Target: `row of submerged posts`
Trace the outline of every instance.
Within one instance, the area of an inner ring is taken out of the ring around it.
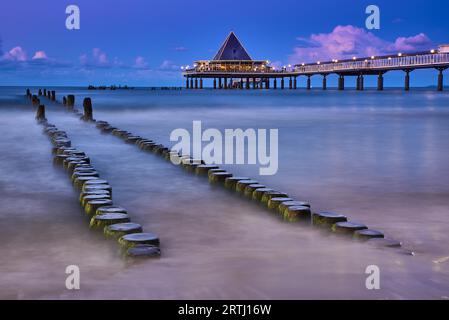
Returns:
[[[93,119],[92,103],[90,98],[85,98],[83,102],[84,112],[81,119],[95,123],[96,127],[104,134],[111,134],[120,138],[127,143],[134,144],[141,149],[159,156],[170,162],[179,166],[190,173],[206,177],[213,186],[221,186],[225,189],[231,191],[260,205],[286,222],[312,226],[320,230],[326,231],[344,238],[352,239],[369,243],[379,247],[402,248],[402,243],[394,239],[388,238],[380,231],[368,228],[365,224],[348,220],[348,216],[332,212],[314,212],[309,202],[291,198],[288,194],[268,187],[249,177],[236,176],[214,164],[206,164],[202,159],[195,159],[188,155],[183,155],[177,151],[151,140],[113,126],[106,121],[98,121]],[[405,253],[414,255],[413,251],[405,250]],[[74,113],[81,114],[76,109]]]
[[[108,181],[101,178],[91,162],[91,160],[86,153],[73,147],[71,141],[66,133],[47,121],[45,113],[45,106],[39,103],[36,113],[36,119],[43,127],[44,133],[49,137],[52,144],[53,161],[56,166],[63,167],[67,172],[75,188],[79,193],[79,201],[89,221],[90,228],[96,230],[102,230],[106,237],[118,240],[121,255],[126,258],[147,257],[160,257],[159,238],[152,233],[144,233],[141,225],[132,222],[127,210],[114,204],[112,198],[112,188]],[[33,96],[27,91],[27,96],[33,100]],[[83,121],[87,118],[82,117]]]

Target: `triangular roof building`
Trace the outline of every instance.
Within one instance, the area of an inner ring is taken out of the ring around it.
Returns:
[[[233,31],[228,36],[213,59],[215,61],[222,61],[224,60],[229,61],[233,60],[244,61],[252,61],[252,60],[248,53],[236,36]]]

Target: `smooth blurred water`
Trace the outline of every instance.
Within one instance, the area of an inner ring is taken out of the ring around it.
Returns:
[[[449,294],[448,228],[449,222],[449,122],[448,93],[420,90],[405,93],[399,90],[373,91],[243,91],[90,91],[73,88],[56,88],[58,98],[70,93],[75,94],[78,108],[86,95],[92,98],[95,118],[168,145],[170,132],[177,128],[191,129],[193,120],[201,120],[204,128],[279,128],[279,172],[274,176],[258,176],[258,166],[225,166],[236,175],[249,176],[272,188],[286,192],[294,199],[311,201],[314,210],[337,211],[403,242],[404,247],[415,252],[414,257],[397,250],[383,249],[339,239],[306,227],[282,223],[259,206],[212,187],[207,182],[110,135],[103,135],[92,125],[81,122],[59,105],[46,102],[48,120],[69,133],[74,146],[88,153],[99,173],[113,185],[115,203],[128,209],[134,221],[142,224],[145,230],[157,233],[161,238],[163,258],[127,265],[116,256],[117,245],[89,229],[67,175],[51,165],[50,143],[34,120],[34,110],[23,96],[26,88],[0,88],[0,194],[0,298],[211,298],[261,299],[334,298],[447,298]],[[76,263],[81,269],[81,291],[65,290],[65,266]],[[365,267],[373,263],[381,268],[381,290],[371,291],[365,288]]]

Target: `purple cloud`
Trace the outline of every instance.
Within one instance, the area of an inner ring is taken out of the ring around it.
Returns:
[[[397,51],[411,51],[426,50],[432,47],[432,41],[423,33],[418,34],[418,35],[410,37],[398,37],[394,43],[393,48]]]
[[[47,54],[46,55],[45,51],[36,51],[33,57],[31,58],[34,60],[40,59],[44,59],[44,60],[48,59]]]
[[[171,71],[175,70],[178,71],[180,70],[180,66],[174,63],[173,61],[169,60],[164,60],[161,65],[160,64],[159,70],[167,71]]]
[[[188,49],[186,47],[182,46],[177,46],[179,47],[175,47],[175,51],[184,52],[182,51],[187,51]]]
[[[415,36],[409,37],[399,37],[393,42],[388,41],[380,38],[362,28],[360,28],[350,25],[345,26],[336,26],[332,32],[328,33],[313,34],[308,38],[298,38],[299,44],[293,49],[293,53],[289,58],[290,63],[303,63],[336,59],[347,59],[353,56],[363,57],[380,55],[389,53],[426,50],[432,47],[432,42],[425,34],[421,33]]]
[[[139,56],[135,58],[134,68],[141,69],[148,69],[148,64],[143,56]]]
[[[11,49],[11,50],[7,52],[3,55],[3,59],[9,61],[18,61],[22,62],[27,60],[27,55],[25,51],[22,47],[18,46]]]

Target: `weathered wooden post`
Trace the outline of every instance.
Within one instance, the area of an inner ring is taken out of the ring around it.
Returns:
[[[64,95],[63,100],[63,105],[66,106],[67,104],[67,99]]]
[[[31,93],[30,89],[26,89],[26,95],[29,99],[31,97]]]
[[[75,103],[75,96],[73,95],[68,95],[67,98],[67,106],[69,107],[73,107]]]
[[[45,89],[43,89],[43,95],[46,96],[47,96],[47,90]]]
[[[309,74],[307,77],[307,90],[311,90],[311,77]]]
[[[51,100],[54,101],[56,100],[56,97],[54,89],[52,92],[51,90]]]
[[[88,97],[83,100],[83,104],[84,112],[83,120],[88,121],[92,121],[93,119],[93,114],[91,98],[88,98]]]
[[[38,91],[38,95],[41,96],[42,96],[42,91],[40,88]]]
[[[46,120],[45,113],[45,106],[43,105],[39,105],[36,113],[36,120],[40,121],[45,120]]]
[[[40,103],[40,101],[35,94],[34,96],[33,94],[32,99],[32,104],[33,106],[41,104]]]

